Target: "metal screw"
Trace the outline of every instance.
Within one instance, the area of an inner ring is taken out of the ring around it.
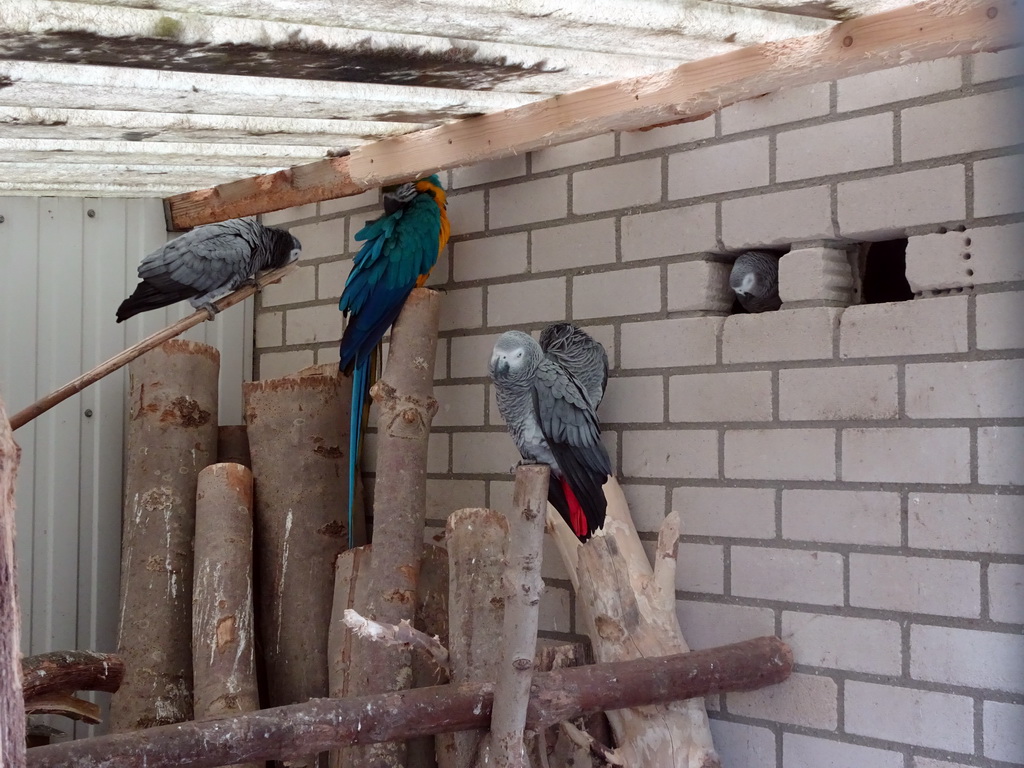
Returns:
[[[90,218],[95,218],[96,214],[95,210],[93,209],[88,209],[87,212],[87,216]]]
[[[83,414],[87,417],[92,417],[93,415],[93,410],[91,409],[86,409]]]

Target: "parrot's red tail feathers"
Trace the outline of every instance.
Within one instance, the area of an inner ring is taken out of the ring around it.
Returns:
[[[587,518],[581,505],[565,478],[559,480],[565,495],[569,510],[569,520],[570,526],[575,534],[582,539],[587,537],[589,530]]]

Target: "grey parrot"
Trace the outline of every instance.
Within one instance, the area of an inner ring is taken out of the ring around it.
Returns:
[[[198,227],[172,240],[143,259],[138,268],[140,282],[131,296],[121,303],[117,310],[117,323],[121,322],[139,313],[173,304],[187,298],[195,309],[206,308],[212,315],[216,310],[212,303],[254,278],[259,271],[281,267],[297,259],[302,248],[299,240],[284,230],[265,227],[252,219],[236,219]]]
[[[494,383],[498,408],[521,455],[526,461],[547,464],[551,469],[548,498],[581,540],[586,541],[605,521],[606,501],[602,488],[611,473],[610,459],[600,439],[600,427],[592,400],[581,380],[554,355],[545,352],[531,336],[519,331],[509,331],[500,336],[494,347],[489,366],[489,374]]]
[[[608,358],[604,347],[584,331],[572,323],[563,322],[550,325],[541,332],[539,342],[541,348],[549,357],[553,357],[578,379],[586,391],[595,410],[600,404],[603,398],[608,378]]]
[[[740,255],[733,264],[730,276],[730,285],[742,307],[748,312],[757,313],[779,309],[782,303],[779,294],[778,284],[779,254],[769,251],[748,251]]]

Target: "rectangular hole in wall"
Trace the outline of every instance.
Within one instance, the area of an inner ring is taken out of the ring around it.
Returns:
[[[906,250],[909,241],[905,238],[892,240],[870,243],[863,257],[861,267],[861,303],[868,304],[907,301],[914,297],[906,276]]]

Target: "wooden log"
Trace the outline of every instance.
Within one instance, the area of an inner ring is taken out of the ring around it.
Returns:
[[[347,539],[347,523],[343,516],[347,499],[348,415],[351,390],[351,378],[338,375],[336,366],[323,366],[284,378],[243,383],[245,417],[256,484],[255,515],[256,564],[259,584],[259,631],[266,667],[268,704],[275,706],[303,701],[328,694],[328,634],[332,605],[334,564]]]
[[[65,385],[15,414],[11,421],[12,429],[18,429],[63,401],[163,343],[210,319],[205,309],[201,309],[140,341]],[[257,278],[258,286],[248,285],[242,287],[213,303],[220,311],[239,303],[267,285],[275,283],[298,268],[298,264],[290,264],[282,268],[265,273]]]
[[[542,547],[545,523],[550,468],[546,465],[522,465],[517,468],[513,499],[513,511],[509,524],[508,562],[504,579],[506,596],[501,651],[490,734],[494,764],[500,768],[523,768],[525,764],[524,732],[529,701],[539,622],[539,606],[544,586],[541,574]]]
[[[246,425],[220,425],[218,431],[218,438],[217,459],[218,463],[230,463],[239,464],[251,470],[251,458]]]
[[[365,606],[356,606],[362,616],[390,625],[414,618],[425,521],[426,463],[430,424],[438,406],[432,395],[440,304],[440,294],[419,287],[409,297],[392,329],[387,366],[382,377],[370,391],[379,409],[376,478],[374,505],[374,550]],[[412,679],[410,651],[355,637],[352,648],[349,691],[356,695],[408,689]],[[406,765],[407,744],[377,744],[355,751],[352,760],[361,768],[395,768]]]
[[[446,538],[449,560],[449,606],[450,638],[448,646],[451,662],[452,682],[458,684],[497,680],[500,657],[497,651],[503,644],[502,633],[507,592],[503,586],[509,531],[508,519],[495,509],[460,509],[449,516],[446,526]],[[473,768],[485,729],[459,732],[440,743],[439,757],[442,763],[453,768]]]
[[[201,343],[174,339],[163,344],[131,363],[122,545],[120,615],[117,651],[125,663],[126,677],[111,702],[111,727],[114,732],[144,728],[192,719],[191,607],[196,489],[199,472],[216,457],[219,356],[217,349]]]
[[[56,693],[71,693],[84,690],[93,691],[116,692],[120,686],[124,676],[125,668],[122,659],[115,654],[110,654],[76,650],[50,652],[23,658],[21,664],[23,676],[24,699],[27,703],[39,697]]]
[[[192,645],[194,688],[194,710],[196,718],[253,711],[260,708],[255,666],[252,571],[253,505],[253,476],[245,466],[232,463],[217,463],[206,468],[199,474],[196,507],[195,574],[192,604]],[[257,768],[251,763],[244,768]]]
[[[346,699],[322,699],[240,715],[164,726],[135,734],[119,734],[36,748],[29,752],[29,768],[169,768],[176,766],[206,768],[247,761],[267,760],[331,749],[343,744],[370,744],[487,725],[491,715],[493,685],[488,682],[415,689]],[[592,665],[535,674],[526,727],[537,729],[587,714],[623,707],[633,707],[736,690],[753,690],[783,681],[792,671],[792,653],[783,642],[773,637],[762,637],[723,647],[667,657]]]
[[[3,400],[0,397],[0,765],[22,768],[25,764],[26,725],[22,686],[22,667],[20,661],[21,626],[15,548],[15,484],[20,457],[20,449],[14,441]]]
[[[424,548],[418,584],[415,627],[429,635],[436,636],[445,648],[449,648],[449,567],[448,552],[442,547],[427,543]],[[449,674],[423,653],[413,653],[412,660],[413,688],[419,688],[449,683]],[[438,768],[436,754],[443,746],[435,743],[442,735],[426,736],[408,741],[408,768]]]

